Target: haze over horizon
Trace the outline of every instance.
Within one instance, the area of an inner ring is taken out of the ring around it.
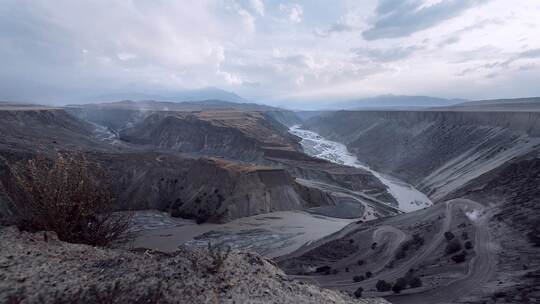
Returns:
[[[33,101],[52,103],[87,100],[136,92],[151,95],[162,96],[209,87],[214,87],[238,94],[247,100],[270,104],[295,106],[389,94],[435,96],[445,98],[485,99],[540,96],[540,40],[536,39],[540,26],[540,3],[532,1],[477,0],[337,1],[286,1],[243,0],[196,1],[98,1],[86,2],[60,1],[23,1],[5,0],[0,8],[0,100]]]

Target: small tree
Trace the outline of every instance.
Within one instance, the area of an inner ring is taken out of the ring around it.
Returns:
[[[462,248],[461,242],[457,239],[454,239],[448,243],[445,249],[445,253],[448,254],[452,254],[457,252],[461,250]]]
[[[444,237],[445,237],[447,241],[449,241],[455,238],[455,236],[452,232],[448,231],[444,233]]]
[[[392,288],[392,284],[384,280],[380,280],[376,283],[376,287],[377,291],[381,292],[385,292],[390,290]]]
[[[410,280],[409,284],[411,288],[417,288],[422,286],[422,282],[420,278],[418,277],[414,277]]]
[[[406,288],[407,284],[407,280],[404,278],[398,278],[394,284],[392,288],[392,291],[395,293],[399,294],[402,290]]]
[[[361,298],[362,296],[363,289],[364,288],[360,287],[354,292],[354,296],[357,298]]]
[[[43,230],[56,232],[60,240],[76,243],[83,243],[96,246],[106,246],[120,237],[128,230],[131,217],[127,214],[122,215],[113,213],[111,207],[113,201],[105,173],[99,166],[91,165],[82,154],[74,153],[58,154],[52,161],[40,154],[35,159],[10,165],[10,170],[18,187],[10,193],[18,219],[18,224],[21,229],[34,231]]]
[[[425,240],[423,239],[425,238],[421,237],[418,233],[414,233],[416,234],[413,234],[413,244],[418,245],[416,246],[420,246],[424,245]]]
[[[461,263],[465,262],[466,258],[466,256],[465,252],[464,252],[457,254],[451,257],[452,260],[456,263]]]
[[[353,281],[355,282],[359,282],[364,280],[366,278],[362,275],[357,275],[353,277]]]

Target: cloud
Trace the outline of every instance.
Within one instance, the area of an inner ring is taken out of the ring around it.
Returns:
[[[506,60],[501,60],[487,63],[464,69],[457,75],[464,76],[471,73],[485,70],[492,71],[485,77],[489,78],[493,78],[499,74],[494,71],[508,70],[512,68],[513,63],[523,60],[531,60],[540,59],[540,48],[535,49],[531,49],[521,52],[516,53],[509,56]],[[534,69],[537,65],[531,63],[517,67],[517,70],[530,70]]]
[[[292,23],[298,23],[302,22],[303,14],[303,9],[301,5],[293,3],[285,4],[281,3],[279,6],[279,10],[285,14],[288,20]]]
[[[125,61],[135,59],[138,57],[134,54],[133,54],[126,52],[121,52],[117,54],[118,59]],[[85,50],[83,50],[83,53],[85,53]]]
[[[462,35],[469,34],[474,31],[483,29],[489,26],[494,25],[504,25],[505,22],[503,20],[492,18],[488,19],[485,19],[475,23],[462,28],[450,34],[443,40],[437,45],[440,47],[445,47],[443,46],[454,44],[460,41]]]
[[[454,44],[460,41],[460,38],[457,36],[450,36],[439,43],[438,46],[441,47],[448,45]]]
[[[400,47],[384,49],[364,48],[359,48],[353,49],[353,52],[362,57],[365,57],[375,61],[382,62],[389,62],[396,61],[407,58],[411,55],[416,51],[422,49],[417,46],[410,46],[408,47]]]
[[[136,90],[150,94],[211,86],[233,91],[251,100],[264,101],[290,97],[310,99],[323,98],[330,100],[341,96],[376,95],[388,93],[424,95],[431,94],[446,97],[485,98],[491,95],[507,95],[520,92],[524,95],[539,95],[540,89],[533,77],[540,78],[540,41],[535,39],[540,23],[540,8],[529,0],[440,0],[361,1],[336,0],[330,5],[324,1],[292,0],[267,1],[261,0],[237,0],[131,1],[119,0],[75,2],[70,0],[41,1],[23,0],[3,0],[0,10],[0,99],[71,102],[92,96]],[[487,3],[479,9],[467,9],[481,3]],[[421,36],[410,34],[428,28]],[[499,76],[489,78],[485,76],[495,73]]]
[[[265,15],[265,6],[263,0],[250,0],[250,4],[252,8],[258,15],[263,16]]]
[[[244,9],[240,9],[238,12],[239,17],[240,16],[245,29],[250,33],[256,33],[255,17],[252,16],[248,11]]]
[[[335,33],[351,32],[359,30],[361,21],[358,15],[353,13],[349,13],[343,16],[337,21],[332,24],[328,29],[324,30],[318,28],[314,30],[315,35],[322,37],[327,37]]]
[[[218,71],[217,74],[223,77],[227,84],[232,85],[239,85],[243,84],[243,81],[240,76],[239,76],[235,74],[223,71]]]
[[[448,19],[458,16],[467,9],[485,2],[488,0],[446,0],[426,5],[425,1],[419,0],[380,0],[375,12],[371,27],[366,30],[362,33],[363,38],[367,40],[373,40],[387,38],[394,38],[405,37],[417,32],[439,24]]]

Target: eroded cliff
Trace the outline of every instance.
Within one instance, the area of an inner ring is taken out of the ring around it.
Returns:
[[[538,149],[540,142],[540,113],[516,112],[448,112],[426,111],[341,111],[312,118],[306,122],[306,126],[327,137],[346,143],[349,148],[358,158],[377,170],[398,176],[424,190],[433,200],[442,200],[445,196],[485,173],[490,171],[510,160]]]

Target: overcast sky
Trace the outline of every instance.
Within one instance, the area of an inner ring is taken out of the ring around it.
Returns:
[[[77,98],[114,92],[143,92],[154,93],[211,86],[229,90],[253,101],[327,100],[371,96],[389,93],[475,99],[540,95],[540,0],[316,0],[296,1],[248,0],[185,0],[181,1],[145,0],[76,1],[72,0],[0,0],[0,99],[28,99],[53,100],[68,96]]]

